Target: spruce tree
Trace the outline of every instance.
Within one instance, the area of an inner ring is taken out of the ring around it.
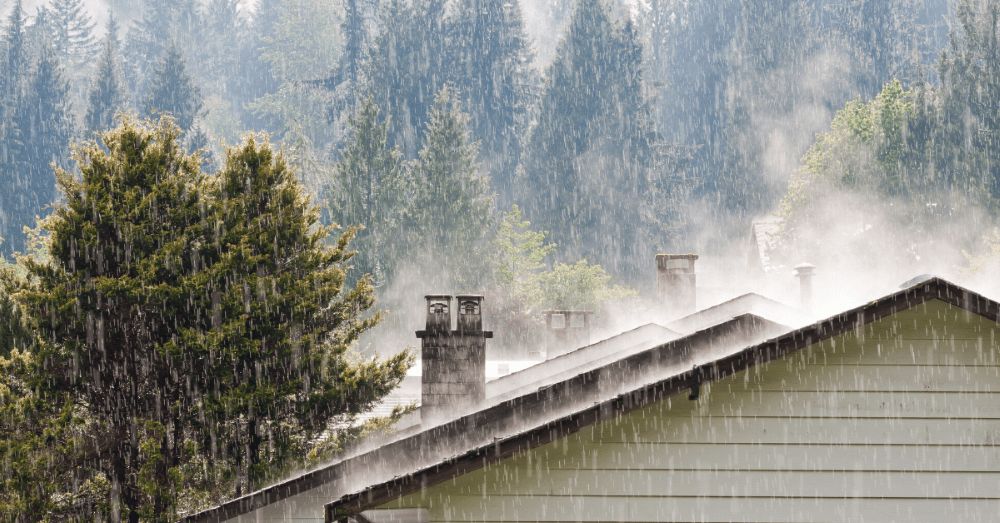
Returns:
[[[553,63],[549,68],[539,103],[537,122],[531,133],[525,155],[523,192],[519,196],[532,223],[551,231],[553,241],[559,245],[564,256],[571,259],[587,258],[615,269],[639,267],[641,256],[636,250],[645,206],[642,202],[650,182],[654,143],[657,137],[643,93],[642,48],[634,27],[628,22],[619,24],[612,20],[606,6],[599,0],[581,0],[577,5]]]
[[[307,454],[341,447],[363,427],[354,420],[399,384],[413,358],[407,350],[386,360],[372,359],[352,363],[345,355],[361,334],[381,321],[381,313],[367,314],[374,304],[374,290],[368,277],[360,278],[353,287],[345,286],[346,272],[353,255],[347,248],[356,230],[350,228],[331,244],[325,241],[332,228],[320,226],[318,208],[313,206],[284,157],[258,138],[250,136],[240,146],[228,150],[223,170],[209,182],[208,195],[211,228],[205,231],[205,253],[211,259],[205,295],[211,302],[212,329],[199,336],[209,367],[194,383],[204,392],[205,424],[199,429],[220,445],[238,471],[237,488],[254,489],[285,471],[290,464],[301,466]]]
[[[522,146],[521,140],[527,127],[528,109],[534,101],[537,78],[532,66],[533,54],[531,43],[526,35],[518,0],[464,0],[459,2],[450,21],[450,55],[453,62],[448,70],[454,71],[456,87],[470,115],[470,126],[474,138],[482,142],[480,153],[484,168],[492,172],[495,188],[506,202],[512,199],[514,170],[519,162]]]
[[[420,128],[427,121],[436,95],[449,77],[445,69],[446,50],[445,15],[445,0],[415,0],[411,5],[403,0],[393,0],[383,5],[381,15],[382,31],[374,41],[367,73],[367,90],[373,94],[375,103],[392,116],[389,129],[390,143],[401,147],[405,157],[415,158],[420,142]]]
[[[154,73],[149,96],[146,100],[145,107],[147,114],[158,113],[171,113],[176,120],[178,126],[184,131],[190,129],[202,106],[201,93],[192,76],[187,72],[185,60],[175,43],[171,43],[158,65]]]
[[[115,113],[127,110],[126,104],[127,96],[119,61],[116,31],[113,17],[109,19],[108,30],[92,81],[88,99],[88,105],[85,120],[85,129],[90,132],[109,130],[114,124]]]
[[[452,271],[453,278],[460,284],[475,288],[479,284],[486,261],[482,251],[483,240],[491,225],[493,200],[486,177],[479,175],[477,160],[479,143],[470,141],[470,133],[467,127],[469,116],[460,110],[459,102],[451,90],[445,86],[437,95],[425,133],[425,143],[412,167],[412,173],[415,192],[404,223],[410,246],[408,251],[426,256]]]
[[[335,166],[333,183],[330,192],[332,202],[332,216],[336,222],[348,226],[359,226],[356,243],[361,249],[354,263],[358,274],[371,274],[377,283],[387,280],[403,255],[400,222],[407,203],[404,197],[412,190],[399,147],[387,148],[387,119],[379,120],[379,110],[370,96],[362,104],[357,113],[348,119],[350,134],[345,145],[340,151],[342,158]]]
[[[42,50],[34,70],[32,79],[19,108],[17,119],[24,143],[24,183],[18,188],[22,193],[23,212],[41,215],[43,207],[55,200],[55,179],[52,173],[52,165],[65,166],[69,156],[69,140],[73,133],[73,126],[69,103],[69,87],[53,49],[49,47]],[[25,225],[34,225],[31,219]]]
[[[86,11],[83,0],[52,0],[50,7],[50,23],[54,30],[52,40],[59,60],[66,68],[74,69],[88,63],[100,48],[93,34],[94,25]]]

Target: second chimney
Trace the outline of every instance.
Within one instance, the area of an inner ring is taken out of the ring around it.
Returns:
[[[485,398],[485,339],[492,338],[492,332],[482,330],[482,296],[468,295],[457,296],[458,309],[457,330],[452,330],[451,295],[427,295],[427,329],[415,333],[421,340],[422,384],[421,423],[442,421],[460,414],[481,403]]]
[[[695,254],[660,254],[655,257],[657,265],[657,298],[669,316],[676,317],[684,316],[696,311],[696,285],[695,262],[699,256]]]

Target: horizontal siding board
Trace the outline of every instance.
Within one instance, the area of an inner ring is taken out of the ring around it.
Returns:
[[[790,365],[784,361],[765,363],[757,371],[741,373],[738,380],[733,377],[724,379],[720,383],[732,384],[734,390],[791,391],[892,391],[896,392],[919,391],[958,392],[1000,392],[1000,367],[990,366],[893,365]]]
[[[590,522],[632,521],[637,522],[729,522],[733,521],[782,523],[788,522],[841,523],[848,521],[868,521],[882,523],[938,523],[947,521],[978,522],[1000,521],[1000,501],[992,500],[779,498],[679,498],[605,497],[492,496],[488,497],[452,497],[445,503],[437,503],[429,510],[430,521],[508,522],[517,521],[557,522],[565,521]]]
[[[578,444],[571,446],[567,452],[545,463],[550,470],[642,468],[648,470],[772,470],[779,469],[795,471],[835,470],[877,471],[884,470],[924,472],[947,471],[977,472],[1000,471],[1000,447],[994,446],[973,447],[956,445],[940,446],[914,445],[824,445],[746,444],[742,445],[631,443],[604,442],[599,448],[587,448]],[[490,477],[513,477],[518,469],[526,465],[527,459],[512,461],[494,471]]]
[[[1000,420],[956,419],[807,418],[719,417],[657,418],[653,416],[642,417],[633,413],[619,419],[581,431],[592,435],[592,441],[684,443],[758,443],[819,444],[848,442],[878,445],[891,444],[899,445],[916,444],[945,445],[1000,445]]]
[[[869,392],[757,391],[753,390],[743,391],[738,383],[732,387],[718,383],[704,388],[703,399],[696,404],[682,399],[673,401],[673,407],[670,415],[676,417],[684,414],[697,412],[697,416],[733,416],[754,417],[758,416],[807,418],[812,417],[938,418],[967,419],[1000,419],[1000,393],[984,392],[941,392],[931,391],[909,392],[889,392],[875,391]]]
[[[616,496],[677,497],[723,497],[730,496],[753,497],[802,497],[825,498],[866,497],[876,493],[879,497],[896,498],[957,498],[1000,499],[1000,472],[982,473],[929,472],[837,471],[810,472],[773,470],[767,471],[705,470],[695,471],[586,469],[582,470],[548,470],[540,474],[528,470],[514,477],[508,474],[486,475],[480,483],[464,482],[449,490],[447,498],[495,496],[565,496],[588,497]]]

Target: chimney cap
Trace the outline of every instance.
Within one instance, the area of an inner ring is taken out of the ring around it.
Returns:
[[[654,256],[656,260],[665,259],[686,259],[697,260],[700,256],[696,254],[658,254]]]
[[[805,276],[812,275],[813,270],[816,268],[814,265],[807,263],[802,263],[794,267],[794,269],[796,272],[795,276]]]
[[[485,299],[483,295],[471,294],[459,294],[461,295],[456,295],[455,298],[459,300],[468,299],[476,299],[483,300]]]
[[[429,300],[436,299],[451,299],[453,295],[436,294],[433,294],[429,295],[425,295],[425,299]]]

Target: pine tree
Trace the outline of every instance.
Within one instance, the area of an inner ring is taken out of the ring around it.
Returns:
[[[952,181],[956,191],[972,194],[982,193],[992,200],[990,207],[995,209],[1000,203],[1000,42],[997,37],[997,29],[1000,25],[1000,4],[993,2],[974,2],[965,0],[956,8],[959,30],[952,33],[950,45],[942,54],[937,65],[937,72],[941,84],[938,113],[940,127],[935,140],[947,154],[940,155],[936,167],[938,175]]]
[[[469,116],[461,111],[452,91],[445,86],[438,94],[425,133],[425,143],[412,167],[412,174],[415,193],[404,223],[410,246],[407,251],[426,256],[452,271],[454,280],[465,286],[478,286],[486,261],[481,251],[483,240],[490,227],[493,198],[489,191],[487,179],[477,173],[478,142],[470,142],[470,134],[467,128]]]
[[[506,202],[512,199],[515,168],[520,160],[522,145],[521,139],[527,128],[528,108],[534,101],[537,79],[532,66],[534,58],[531,43],[526,35],[518,0],[464,0],[456,6],[455,14],[449,22],[451,35],[450,54],[454,63],[448,69],[455,72],[456,86],[471,116],[470,125],[474,137],[482,142],[480,153],[484,168],[492,173],[495,188]]]
[[[330,191],[333,202],[332,216],[338,224],[363,227],[358,233],[356,242],[360,247],[359,255],[354,259],[358,274],[371,274],[377,283],[387,280],[402,255],[400,221],[406,206],[405,195],[412,190],[399,147],[387,148],[387,119],[379,120],[379,110],[370,96],[362,104],[357,113],[348,119],[351,134],[341,152],[342,159],[335,165],[333,186]]]
[[[642,200],[651,181],[655,144],[658,138],[643,93],[642,48],[632,23],[615,24],[601,0],[581,0],[577,5],[555,59],[548,70],[540,101],[537,121],[529,139],[524,162],[524,185],[520,198],[532,223],[551,231],[553,241],[560,245],[563,255],[573,259],[585,258],[611,265],[611,269],[632,268],[640,263],[636,235],[641,232],[641,216],[646,210]]]
[[[279,89],[281,82],[273,73],[269,64],[261,58],[261,50],[275,34],[275,22],[279,20],[284,0],[259,0],[252,18],[248,23],[248,32],[238,43],[236,61],[233,74],[226,79],[226,91],[234,108],[238,113],[243,128],[261,130],[275,133],[279,131],[280,125],[274,118],[254,112],[252,106],[255,101],[268,94],[276,93]]]
[[[416,0],[410,5],[402,0],[392,0],[383,6],[381,14],[382,30],[374,42],[367,73],[367,90],[373,94],[376,105],[392,116],[389,129],[390,143],[401,147],[406,158],[415,158],[420,141],[420,128],[427,121],[436,95],[449,78],[444,66],[447,54],[444,16],[446,3],[442,0]]]
[[[182,130],[186,131],[191,128],[202,106],[201,92],[191,75],[187,72],[184,58],[176,45],[172,43],[160,61],[151,84],[150,94],[145,103],[145,109],[148,114],[156,113],[171,113]]]
[[[50,22],[55,30],[52,39],[59,61],[67,68],[74,69],[88,63],[96,53],[99,47],[93,35],[93,24],[85,9],[83,0],[52,0]]]
[[[241,472],[238,485],[252,490],[294,464],[301,465],[306,454],[342,446],[366,426],[354,423],[356,416],[370,408],[400,383],[413,358],[407,350],[388,359],[352,363],[344,356],[361,334],[381,321],[381,313],[366,315],[374,303],[374,290],[368,277],[359,279],[353,288],[344,286],[347,267],[353,255],[347,250],[355,229],[349,229],[331,246],[324,241],[332,228],[318,225],[319,214],[281,154],[273,152],[269,144],[250,136],[239,147],[228,150],[223,170],[210,181],[208,192],[212,227],[205,232],[206,251],[212,253],[206,296],[211,302],[212,330],[201,337],[206,353],[218,355],[194,384],[205,393],[205,425],[200,429],[230,448],[230,460]]]
[[[23,212],[33,215],[42,213],[42,208],[55,200],[55,179],[52,172],[52,165],[65,166],[69,156],[69,140],[73,133],[73,125],[69,105],[69,83],[64,79],[61,67],[52,48],[42,49],[29,87],[18,110],[17,120],[24,142],[24,184],[19,187],[23,204]],[[33,219],[24,224],[33,225]]]
[[[127,97],[118,56],[117,31],[114,18],[110,17],[108,25],[108,33],[103,44],[103,48],[97,63],[97,68],[91,83],[91,88],[88,98],[88,106],[85,118],[85,126],[88,132],[105,131],[113,127],[115,114],[126,110]]]
[[[856,84],[863,98],[867,100],[874,98],[884,86],[894,79],[906,80],[908,76],[917,73],[915,60],[919,60],[920,41],[914,15],[918,10],[916,0],[853,0],[848,3],[830,7],[833,13],[838,34],[855,60],[853,69]]]

